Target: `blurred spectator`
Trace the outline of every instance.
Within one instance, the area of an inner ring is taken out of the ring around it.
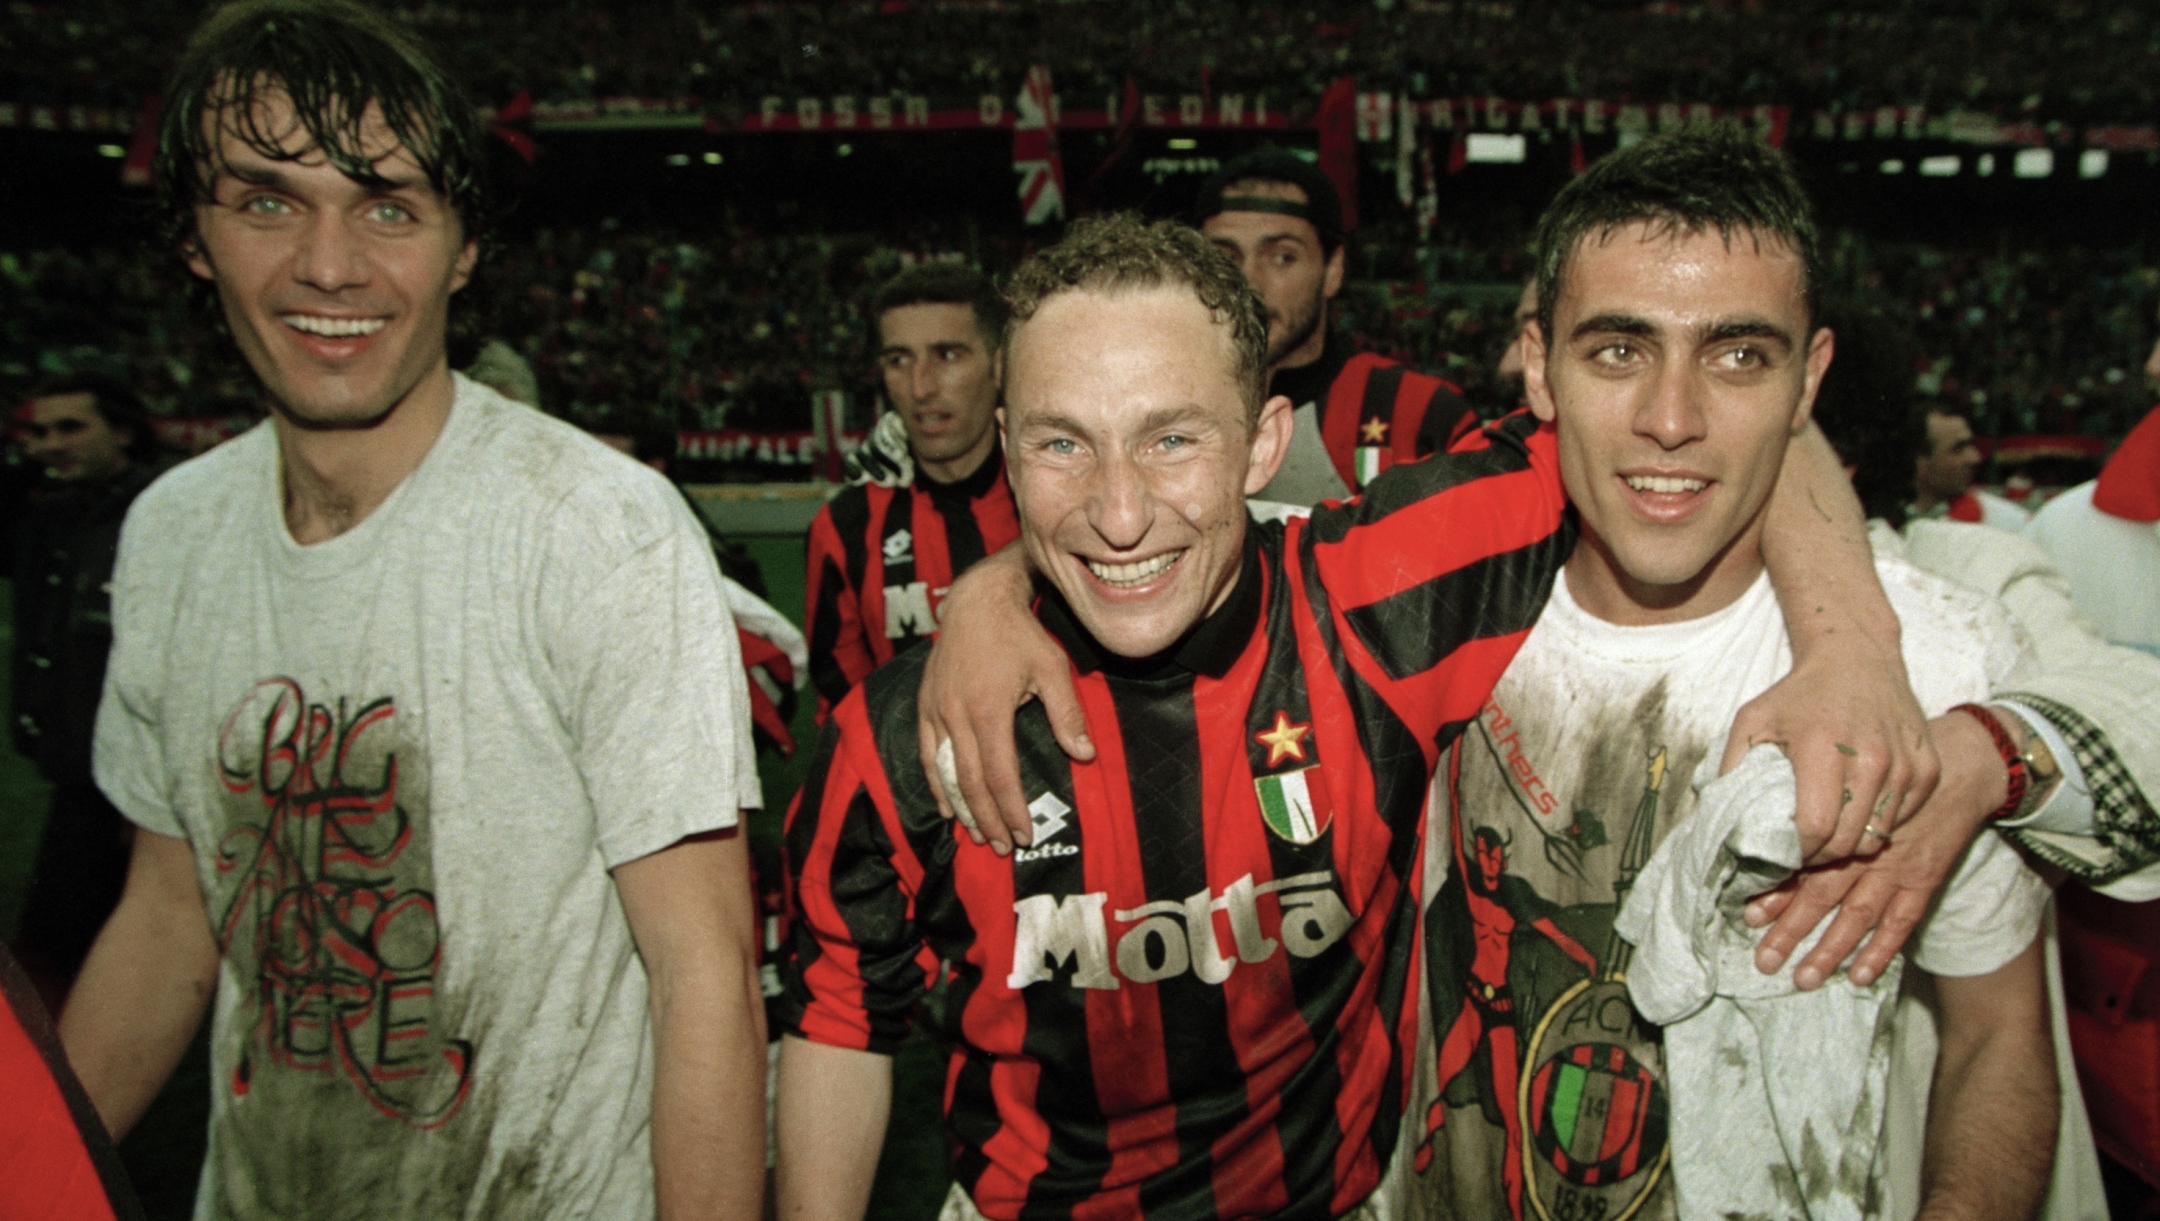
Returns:
[[[1964,107],[2047,121],[2117,121],[2160,111],[2160,86],[2148,68],[2160,14],[2128,0],[2099,0],[2071,11],[2039,0],[1990,0],[1989,4],[1857,6],[1837,1],[1674,0],[1614,7],[1571,0],[1418,0],[1378,6],[1366,0],[1323,0],[1292,6],[1087,0],[1053,4],[1008,0],[906,0],[856,5],[760,3],[697,7],[645,0],[595,7],[558,1],[465,0],[404,6],[403,14],[442,48],[477,97],[501,103],[524,89],[543,104],[620,97],[691,100],[720,116],[756,115],[761,97],[926,94],[968,106],[982,92],[1012,97],[1029,63],[1047,63],[1067,97],[1102,98],[1131,77],[1146,86],[1271,94],[1278,106],[1316,97],[1330,79],[1353,73],[1364,87],[1436,96],[1572,97],[1856,110],[1920,104],[1935,114]],[[175,47],[199,12],[192,6],[146,6],[113,0],[10,4],[0,17],[0,99],[22,103],[128,107],[161,87]]]
[[[1924,518],[1943,517],[1962,522],[1981,524],[2012,533],[2021,533],[2032,517],[2024,508],[1974,486],[1976,473],[1983,462],[1966,412],[1934,400],[1904,407],[1923,422],[1925,440],[1914,462],[1912,516]]]
[[[2049,502],[2036,516],[2028,532],[2067,574],[2078,610],[2112,642],[2160,654],[2160,527],[2154,519],[2160,518],[2160,408],[2156,408],[2129,434],[2096,481],[2070,489]]]
[[[536,407],[542,406],[537,378],[529,361],[500,339],[493,339],[483,345],[475,360],[465,371],[468,377],[495,390],[513,401]]]
[[[168,465],[154,458],[143,404],[126,385],[106,376],[81,375],[48,381],[32,399],[21,426],[23,453],[46,473],[9,539],[7,573],[13,584],[12,734],[15,748],[35,763],[53,791],[15,942],[16,953],[50,1008],[57,1011],[94,938],[118,899],[127,870],[130,825],[92,783],[90,746],[111,638],[109,584],[122,521],[135,496]]]
[[[867,340],[875,288],[908,265],[967,260],[996,275],[1026,253],[1025,236],[965,231],[961,222],[869,232],[771,232],[718,216],[702,234],[602,224],[538,228],[506,243],[468,290],[512,353],[528,362],[547,407],[581,420],[635,407],[683,430],[808,431],[813,391],[842,390],[860,410],[849,427],[864,428],[880,393]],[[2152,340],[2160,274],[2140,251],[2035,244],[1977,251],[1881,241],[1848,231],[1828,236],[1830,284],[1913,332],[1915,391],[1966,412],[1981,436],[2033,433],[2119,437],[2147,406],[2136,370]],[[91,363],[109,365],[160,418],[226,415],[257,397],[254,380],[191,297],[179,260],[120,244],[0,250],[0,379],[23,385]],[[1418,246],[1408,225],[1380,224],[1350,236],[1350,278],[1335,300],[1335,327],[1351,346],[1445,377],[1489,413],[1515,405],[1519,393],[1494,370],[1517,328],[1512,317],[1525,266],[1512,252],[1519,237],[1498,205]],[[740,475],[768,479],[788,468],[741,468]]]

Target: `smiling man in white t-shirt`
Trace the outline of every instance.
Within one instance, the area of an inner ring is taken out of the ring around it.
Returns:
[[[69,1057],[108,1128],[123,1134],[155,1095],[209,1009],[213,1092],[198,1217],[754,1217],[762,1180],[763,1019],[740,808],[758,803],[738,647],[707,538],[664,479],[575,430],[450,373],[445,346],[452,301],[477,262],[487,214],[478,120],[421,47],[379,13],[342,0],[251,0],[213,13],[180,58],[160,138],[159,172],[176,246],[216,296],[273,409],[269,422],[164,477],[138,499],[122,533],[113,591],[115,641],[95,742],[96,781],[139,829],[125,896],[94,947],[60,1024]]]
[[[1806,200],[1781,156],[1734,131],[1656,138],[1616,155],[1567,188],[1540,224],[1540,320],[1526,332],[1526,389],[1534,411],[1557,427],[1561,468],[1583,532],[1545,611],[1478,718],[1454,743],[1436,790],[1425,872],[1427,995],[1412,1112],[1424,1119],[1409,1215],[1490,1218],[1673,1216],[1681,1206],[1763,1214],[1859,1215],[1880,1207],[1911,1216],[1917,1186],[1946,1216],[2025,1216],[2043,1188],[2055,1129],[2054,1079],[2037,938],[2046,888],[1996,836],[1956,859],[2005,788],[2000,762],[1946,751],[1946,780],[1929,808],[1888,836],[1869,824],[1885,855],[1945,852],[1952,881],[1912,947],[1939,996],[1943,1053],[1935,1081],[1925,1185],[1897,1127],[1921,1102],[1884,1083],[1892,1034],[1930,1050],[1906,1011],[1882,1011],[1892,980],[1829,978],[1803,958],[1794,986],[1877,1001],[1856,1040],[1820,1050],[1817,1071],[1862,1103],[1853,1129],[1809,1137],[1818,1165],[1780,1148],[1769,1110],[1786,1104],[1772,1079],[1762,1105],[1674,1090],[1665,1040],[1629,1004],[1633,946],[1614,932],[1615,918],[1652,853],[1697,807],[1689,779],[1721,757],[1734,712],[1790,668],[1791,650],[1761,559],[1761,519],[1789,440],[1803,429],[1834,340],[1813,322],[1814,232]],[[1882,564],[1880,576],[1903,625],[1905,663],[1939,743],[1982,731],[1957,705],[1980,699],[2021,660],[2019,640],[2000,611],[1902,564]],[[1717,1109],[1731,1117],[1712,1159],[1688,1159],[1682,1123]],[[1763,1084],[1763,1067],[1726,1065],[1740,1080]]]

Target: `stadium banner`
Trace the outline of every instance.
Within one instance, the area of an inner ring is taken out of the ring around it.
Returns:
[[[2123,123],[2075,124],[2004,118],[1974,110],[1937,111],[1918,105],[1797,113],[1787,105],[1720,106],[1704,102],[1635,103],[1576,98],[1519,101],[1490,96],[1427,98],[1367,90],[1356,94],[1355,128],[1361,143],[1401,143],[1400,124],[1449,132],[1514,132],[1617,137],[1625,143],[1650,133],[1717,119],[1740,121],[1781,146],[1788,136],[1819,141],[1930,141],[1982,146],[2082,146],[2116,150],[2160,150],[2160,125]],[[611,97],[570,102],[529,101],[521,96],[499,109],[482,107],[481,117],[524,156],[530,132],[679,128],[721,133],[940,131],[1020,127],[1022,107],[1015,98],[985,92],[967,106],[954,97],[896,93],[819,96],[764,95],[751,107],[717,108],[702,98]],[[1215,92],[1204,87],[1200,92],[1111,91],[1066,105],[1058,92],[1047,93],[1048,129],[1115,129],[1126,126],[1190,130],[1314,130],[1317,99],[1289,99],[1263,92]],[[138,132],[149,108],[0,101],[0,129],[122,135]]]
[[[931,99],[922,95],[891,95],[788,98],[772,94],[761,99],[756,111],[731,120],[718,114],[705,118],[705,128],[710,132],[915,131],[1020,127],[1022,108],[998,94],[984,93],[973,108],[932,105]],[[1129,99],[1119,90],[1103,95],[1099,109],[1067,109],[1061,95],[1046,90],[1042,106],[1050,129],[1117,129],[1129,115],[1137,126],[1170,128],[1285,129],[1291,127],[1290,116],[1263,93],[1186,94],[1138,93]],[[564,120],[536,107],[535,123],[542,131]]]
[[[1493,96],[1419,100],[1381,92],[1359,92],[1356,103],[1357,137],[1361,142],[1406,144],[1410,138],[1402,129],[1426,128],[1450,133],[1497,132],[1614,136],[1624,145],[1649,134],[1722,120],[1735,121],[1751,127],[1770,144],[1782,146],[1788,134],[1790,107],[1767,105],[1720,107],[1705,103],[1614,103],[1596,99],[1563,98],[1544,101],[1516,101]]]

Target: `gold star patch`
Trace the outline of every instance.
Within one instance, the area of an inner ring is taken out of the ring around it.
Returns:
[[[1284,711],[1278,711],[1273,728],[1255,735],[1255,740],[1269,748],[1268,767],[1273,768],[1287,757],[1304,763],[1307,757],[1302,741],[1311,732],[1310,725],[1292,723]]]
[[[1377,418],[1373,418],[1365,421],[1360,428],[1361,436],[1365,441],[1375,445],[1384,444],[1389,426],[1387,421]]]

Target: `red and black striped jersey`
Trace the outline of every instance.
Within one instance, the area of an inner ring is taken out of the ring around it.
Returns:
[[[946,1106],[958,1178],[987,1217],[1321,1218],[1342,1214],[1375,1189],[1394,1151],[1414,1040],[1413,983],[1426,785],[1438,753],[1475,716],[1537,616],[1573,541],[1550,433],[1525,416],[1495,429],[1485,449],[1403,466],[1357,500],[1291,523],[1251,527],[1234,592],[1167,656],[1140,663],[1104,654],[1053,595],[1037,611],[1070,655],[1098,758],[1075,765],[1058,748],[1038,705],[1023,709],[1016,736],[1034,823],[1033,845],[1003,859],[940,820],[917,757],[915,700],[924,652],[902,656],[838,706],[786,825],[793,925],[780,1018],[790,1032],[823,1043],[891,1054],[942,961],[953,965]]]
[[[1303,368],[1280,371],[1272,380],[1270,392],[1291,397],[1294,403],[1317,402],[1321,438],[1332,464],[1346,486],[1356,493],[1391,465],[1446,451],[1481,424],[1455,384],[1372,353],[1341,354],[1332,338],[1319,361]]]
[[[1016,540],[1020,531],[1000,448],[995,447],[975,473],[953,484],[939,484],[918,471],[911,486],[889,488],[872,485],[849,487],[817,513],[808,536],[806,594],[811,677],[817,693],[819,724],[828,719],[832,707],[873,670],[916,641],[934,635],[938,610],[954,578],[976,561]]]

